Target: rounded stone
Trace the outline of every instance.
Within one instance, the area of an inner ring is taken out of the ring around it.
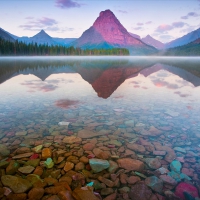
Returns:
[[[18,171],[24,174],[29,174],[33,172],[35,168],[31,166],[24,166],[26,167],[22,167],[18,168]]]
[[[43,197],[44,193],[44,189],[42,188],[33,188],[29,191],[28,195],[29,199],[32,200],[39,200]]]
[[[151,188],[153,190],[159,193],[161,193],[163,188],[163,181],[155,176],[152,176],[145,179],[145,184]]]
[[[144,163],[138,160],[133,159],[129,158],[120,158],[122,159],[118,159],[117,162],[120,168],[123,168],[128,170],[141,171],[144,169]]]
[[[23,193],[29,190],[32,186],[30,182],[25,179],[22,179],[22,178],[9,175],[3,175],[1,178],[1,180],[4,186],[6,186],[10,188],[11,188],[11,190],[15,193]]]
[[[70,162],[66,162],[64,168],[65,173],[66,172],[74,168],[74,163]]]
[[[85,143],[87,144],[83,145],[83,149],[86,151],[91,151],[95,148],[95,144],[91,143]]]

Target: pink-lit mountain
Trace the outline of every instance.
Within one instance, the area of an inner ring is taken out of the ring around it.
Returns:
[[[74,45],[72,46],[83,48],[90,48],[88,49],[97,48],[110,48],[115,47],[128,48],[131,54],[148,54],[156,52],[155,48],[142,42],[141,40],[134,37],[127,31],[116,17],[110,10],[101,11],[99,16],[91,27],[83,33],[81,37],[71,44]]]
[[[161,42],[155,39],[149,35],[148,35],[140,40],[144,41],[143,42],[154,47],[158,49],[164,49],[165,46],[164,43]]]

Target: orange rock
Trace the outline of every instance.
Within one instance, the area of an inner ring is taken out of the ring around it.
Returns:
[[[27,198],[27,194],[23,193],[19,194],[11,194],[6,197],[7,200],[26,200]]]
[[[66,171],[66,172],[74,168],[74,163],[68,162],[66,162],[64,167],[64,171]]]
[[[63,186],[53,186],[51,187],[45,188],[45,193],[50,194],[57,194],[61,191],[66,191],[66,188]]]
[[[34,174],[39,175],[37,176],[41,176],[43,173],[43,168],[41,166],[37,166],[33,173]]]
[[[100,199],[96,197],[91,190],[88,189],[87,191],[87,188],[83,190],[84,189],[78,188],[76,188],[73,192],[72,194],[75,199],[78,200],[98,200]]]
[[[75,200],[73,197],[71,192],[69,191],[62,191],[58,193],[58,198],[59,196],[60,200]]]
[[[58,182],[53,185],[55,186],[63,186],[69,191],[71,191],[71,189],[68,183],[69,182]]]
[[[29,199],[32,200],[39,200],[43,197],[44,193],[44,189],[42,188],[33,188],[29,191],[28,195]]]
[[[44,148],[42,151],[42,159],[45,160],[48,158],[51,158],[52,154],[52,152],[50,148]]]

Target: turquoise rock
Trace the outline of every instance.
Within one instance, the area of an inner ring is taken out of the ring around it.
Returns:
[[[47,158],[45,162],[44,163],[46,168],[50,169],[51,168],[54,166],[54,163],[52,159],[51,158]]]
[[[119,128],[127,128],[127,126],[123,124],[122,124],[117,127]]]
[[[110,166],[109,162],[107,160],[97,159],[91,159],[90,158],[89,163],[94,173],[97,173],[103,171],[105,169],[109,168]]]
[[[152,177],[147,177],[145,180],[145,184],[151,188],[153,190],[159,193],[161,193],[163,188],[163,181],[155,176],[150,176]]]
[[[86,185],[92,187],[94,184],[94,182],[91,182]]]
[[[175,172],[180,173],[182,166],[180,162],[176,160],[175,160],[171,162],[170,165],[171,170]]]
[[[172,171],[168,173],[168,175],[175,179],[178,183],[179,182],[183,179],[187,180],[191,180],[191,178],[187,176],[187,175],[183,173],[179,173]]]
[[[178,182],[180,182],[182,178],[181,179],[180,173],[177,173],[173,171],[172,171],[167,174]]]

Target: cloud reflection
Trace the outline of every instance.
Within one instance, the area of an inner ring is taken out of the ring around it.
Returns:
[[[57,85],[59,82],[59,80],[50,80],[43,82],[42,82],[38,80],[29,80],[31,81],[26,81],[23,83],[20,84],[26,86],[29,88],[28,92],[34,92],[38,91],[45,92],[50,92],[55,90],[59,87]]]
[[[56,101],[55,100],[55,105],[58,107],[66,109],[70,107],[72,107],[76,106],[79,102],[80,101],[65,99],[61,99]]]

